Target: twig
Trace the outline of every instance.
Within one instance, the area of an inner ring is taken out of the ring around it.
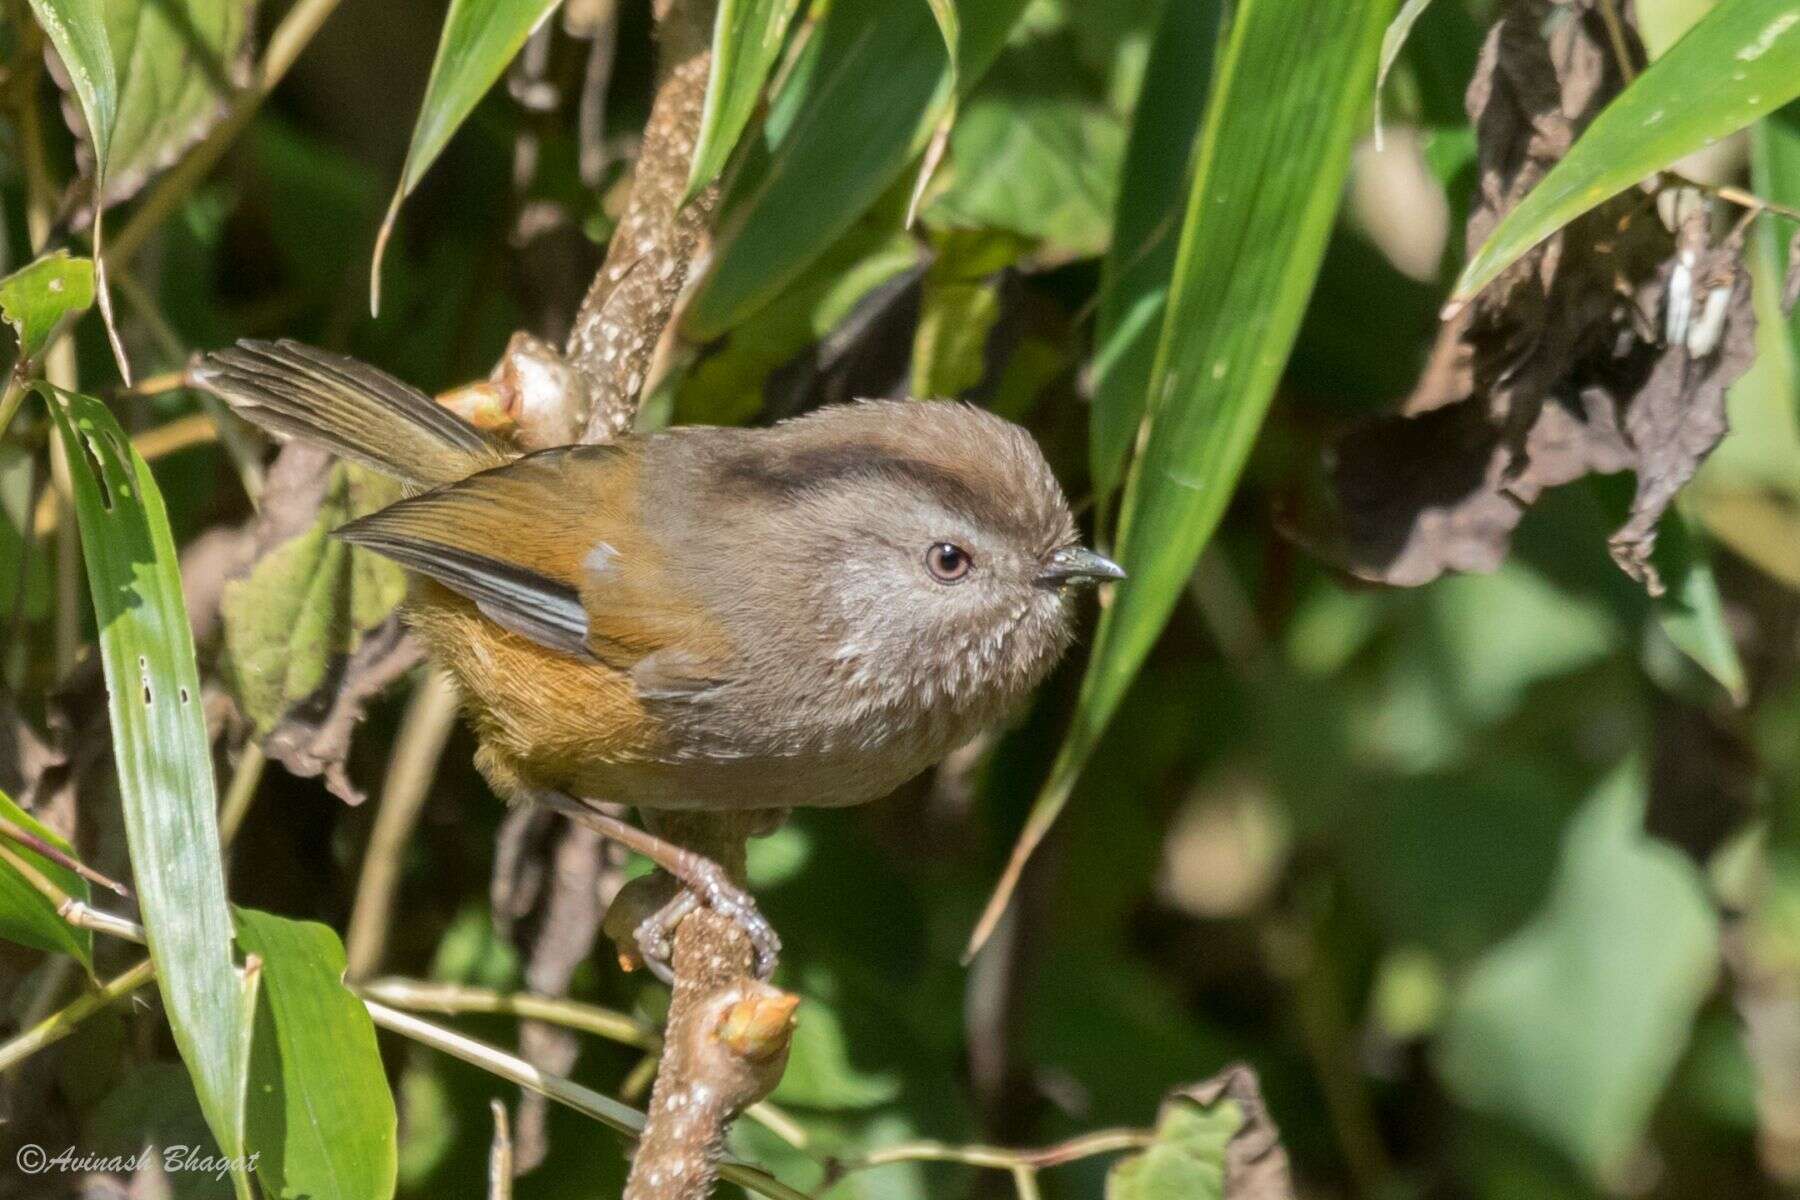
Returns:
[[[4,845],[0,845],[0,861],[6,864],[54,907],[58,916],[73,926],[124,938],[141,944],[144,940],[143,927],[135,922],[96,909],[65,891],[27,860]]]
[[[458,699],[454,684],[446,673],[434,669],[414,692],[402,717],[383,786],[381,802],[365,853],[353,908],[346,933],[347,979],[361,979],[377,968],[384,953],[405,846],[415,826],[455,721]]]
[[[0,1045],[0,1072],[9,1070],[32,1055],[69,1035],[86,1019],[147,983],[154,975],[153,963],[146,959],[48,1016],[29,1029]]]
[[[376,1024],[457,1058],[589,1116],[631,1139],[638,1137],[645,1129],[646,1114],[574,1082],[542,1071],[526,1061],[490,1045],[366,998],[364,1003]],[[721,1177],[773,1200],[811,1200],[805,1194],[780,1182],[764,1171],[730,1157],[720,1165]]]
[[[915,1141],[890,1146],[853,1160],[840,1160],[834,1163],[834,1178],[872,1168],[904,1162],[936,1162],[955,1163],[974,1167],[1009,1171],[1045,1169],[1099,1155],[1143,1148],[1155,1140],[1154,1130],[1109,1129],[1094,1132],[1044,1147],[1025,1149],[1014,1149],[983,1145],[951,1145],[933,1141]]]
[[[259,744],[252,740],[244,746],[220,806],[219,821],[221,849],[228,849],[234,841],[253,800],[263,775],[267,760]]]
[[[10,840],[51,862],[115,893],[123,898],[133,899],[129,888],[82,863],[71,855],[10,820],[0,817],[0,837]]]
[[[506,1105],[498,1099],[491,1099],[490,1106],[493,1122],[493,1131],[490,1147],[488,1170],[488,1200],[511,1200],[513,1192],[513,1148]]]
[[[505,993],[485,988],[455,984],[441,984],[391,977],[375,980],[356,988],[359,995],[400,1008],[449,1014],[460,1013],[502,1014],[543,1021],[594,1034],[609,1040],[653,1052],[661,1049],[662,1040],[651,1026],[624,1013],[577,1001],[525,993]]]
[[[633,175],[630,197],[600,271],[576,315],[564,353],[569,364],[586,379],[590,404],[582,441],[605,443],[631,426],[657,344],[670,320],[709,227],[720,189],[711,184],[685,206],[681,204],[699,131],[711,61],[708,39],[716,0],[657,0],[660,80]]]

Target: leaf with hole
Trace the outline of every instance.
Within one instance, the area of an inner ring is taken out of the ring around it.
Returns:
[[[229,1156],[242,1153],[249,1028],[245,985],[235,965],[216,817],[217,801],[193,641],[181,587],[178,559],[160,491],[148,468],[104,404],[92,398],[39,384],[39,390],[63,438],[96,622],[126,834],[138,903],[170,1027],[214,1135]],[[247,1177],[233,1173],[241,1194],[247,1194]]]
[[[95,292],[94,268],[90,259],[71,256],[66,250],[58,250],[40,258],[0,280],[0,315],[18,336],[20,360],[34,359],[46,347],[53,332],[64,318],[78,316],[93,304]]]

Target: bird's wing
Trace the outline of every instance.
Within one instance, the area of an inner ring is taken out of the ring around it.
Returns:
[[[560,653],[602,661],[620,671],[645,673],[645,691],[671,696],[716,679],[730,648],[723,634],[668,576],[664,558],[646,532],[637,489],[641,452],[636,443],[560,447],[539,452],[397,503],[338,529],[338,537],[378,552],[470,599],[493,622]]]

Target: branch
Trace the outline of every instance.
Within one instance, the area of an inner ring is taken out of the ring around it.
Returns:
[[[587,383],[588,405],[583,442],[608,442],[631,426],[658,342],[668,327],[708,229],[719,194],[718,184],[710,185],[684,207],[681,203],[700,126],[711,63],[709,40],[715,0],[658,0],[659,82],[634,173],[627,209],[610,241],[606,258],[574,321],[565,351],[567,362]]]

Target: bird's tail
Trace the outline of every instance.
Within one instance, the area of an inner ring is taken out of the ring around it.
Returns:
[[[190,373],[195,385],[213,393],[248,420],[272,432],[307,440],[418,488],[431,488],[507,462],[514,454],[423,393],[360,361],[284,339],[276,342],[248,340],[206,356]]]

